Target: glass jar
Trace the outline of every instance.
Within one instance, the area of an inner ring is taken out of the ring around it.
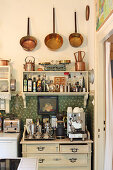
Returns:
[[[49,88],[49,92],[55,92],[55,86],[53,82],[53,80],[50,80]]]

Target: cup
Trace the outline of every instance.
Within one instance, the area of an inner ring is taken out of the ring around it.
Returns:
[[[72,113],[72,107],[68,107],[67,109],[67,113]]]

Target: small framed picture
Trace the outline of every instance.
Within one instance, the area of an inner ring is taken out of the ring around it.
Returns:
[[[56,96],[38,96],[38,114],[41,115],[56,115],[58,112],[58,97]]]

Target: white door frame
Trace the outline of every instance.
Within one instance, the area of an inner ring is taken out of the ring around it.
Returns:
[[[95,108],[94,125],[95,125],[94,130],[94,170],[103,170],[104,168],[104,158],[105,140],[104,124],[105,116],[105,52],[104,43],[113,33],[113,13],[111,16],[103,26],[97,33],[96,31],[96,42],[95,47],[96,47],[95,66]],[[98,130],[99,128],[100,132],[98,132]]]

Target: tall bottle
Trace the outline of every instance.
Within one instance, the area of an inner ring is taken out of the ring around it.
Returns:
[[[42,80],[42,91],[45,92],[46,92],[46,74],[44,74]]]
[[[33,90],[32,85],[32,79],[30,74],[29,73],[28,80],[28,92],[32,92],[32,88]]]
[[[36,84],[36,78],[34,76],[33,81],[33,92],[36,92],[36,89],[37,85],[36,87],[37,82]]]
[[[23,92],[27,92],[27,75],[25,73],[23,80]]]
[[[85,80],[83,76],[83,85],[82,83],[83,92],[87,91],[86,90],[85,85]]]
[[[39,92],[43,91],[42,90],[41,82],[40,75],[38,75],[37,83],[36,87],[36,91]]]

